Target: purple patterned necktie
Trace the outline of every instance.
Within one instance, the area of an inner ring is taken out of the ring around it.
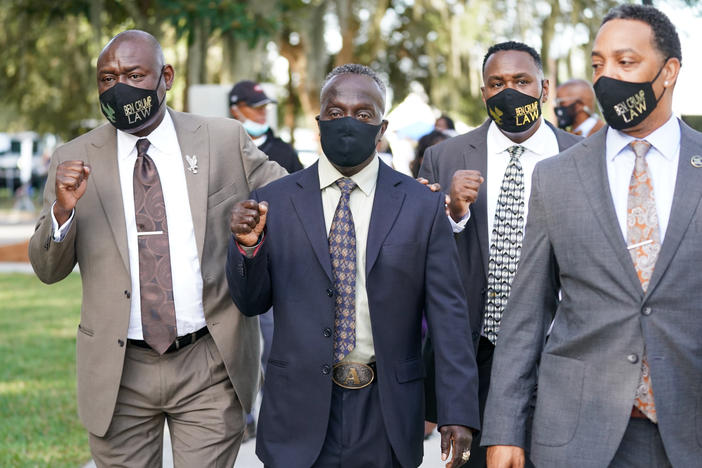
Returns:
[[[661,247],[659,226],[652,183],[645,158],[651,146],[646,140],[636,140],[630,143],[635,155],[635,164],[629,188],[627,218],[627,240],[629,251],[643,290],[646,291]],[[650,370],[646,355],[646,349],[641,362],[642,366],[639,386],[636,391],[635,406],[641,411],[653,422],[657,422],[657,417],[650,375]]]
[[[334,354],[334,363],[339,362],[350,352],[355,348],[356,340],[355,301],[356,269],[356,243],[354,223],[349,205],[350,194],[356,186],[355,182],[347,177],[335,181],[341,191],[341,196],[334,215],[328,238],[332,268],[332,272],[336,294],[335,311]]]
[[[164,353],[175,340],[177,336],[171,272],[171,266],[165,205],[159,176],[153,160],[146,154],[151,142],[144,138],[136,142],[138,154],[134,169],[133,184],[139,256],[139,273],[141,296],[141,313],[143,337],[147,344],[160,354]]]

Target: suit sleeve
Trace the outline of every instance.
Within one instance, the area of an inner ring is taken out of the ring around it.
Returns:
[[[471,332],[464,289],[460,281],[459,268],[455,243],[452,240],[451,228],[444,211],[443,197],[438,197],[432,225],[427,253],[425,277],[426,284],[425,311],[435,355],[435,371],[437,403],[437,421],[439,426],[458,424],[478,430],[480,426],[478,402],[478,376],[474,350],[471,344]]]
[[[247,181],[249,192],[262,187],[275,180],[287,175],[287,171],[277,163],[268,159],[267,155],[258,149],[251,139],[250,139],[241,125],[238,126],[239,134],[240,150],[244,173]]]
[[[419,171],[418,176],[427,179],[430,183],[434,183],[439,182],[437,173],[434,166],[435,158],[434,152],[432,147],[428,147],[424,153],[422,164]],[[444,186],[441,188],[445,190]]]
[[[52,237],[53,232],[51,210],[56,197],[55,192],[55,184],[56,170],[60,160],[60,147],[52,155],[43,197],[43,206],[33,234],[30,239],[29,246],[29,256],[31,264],[38,278],[43,282],[49,284],[57,282],[65,278],[73,269],[77,263],[76,248],[76,241],[77,221],[75,217],[65,236],[61,242],[55,242]]]
[[[264,239],[255,255],[249,258],[238,248],[234,236],[230,234],[226,265],[226,275],[231,298],[243,314],[247,316],[255,316],[266,312],[272,304],[271,284],[269,266],[269,255],[268,242]],[[259,195],[255,191],[250,194],[252,199],[259,200]]]
[[[548,327],[556,311],[558,290],[558,270],[547,228],[547,211],[544,205],[543,192],[539,178],[540,173],[538,164],[534,173],[529,212],[519,267],[513,282],[508,303],[502,319],[498,342],[494,354],[490,386],[484,417],[484,425],[481,445],[512,445],[526,448],[527,421],[531,399],[537,384],[536,370],[543,348]]]

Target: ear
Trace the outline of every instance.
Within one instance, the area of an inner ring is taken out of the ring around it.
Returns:
[[[387,129],[388,124],[388,120],[383,120],[381,124],[381,126],[380,130],[375,139],[376,145],[381,141]]]
[[[542,104],[547,102],[549,93],[550,85],[550,83],[548,79],[543,79],[542,82],[542,98],[541,100]]]
[[[175,75],[175,72],[173,68],[170,64],[166,64],[164,67],[163,72],[164,81],[166,86],[166,90],[171,90]]]
[[[665,65],[663,67],[661,74],[663,77],[663,86],[666,88],[670,87],[673,88],[677,80],[681,65],[679,59],[672,57],[674,58],[669,58]]]
[[[235,104],[231,104],[229,110],[230,108],[230,114],[233,118],[237,120],[241,120],[241,114],[237,105]]]
[[[480,87],[482,99],[484,104],[486,104],[486,101],[485,86],[482,86]]]

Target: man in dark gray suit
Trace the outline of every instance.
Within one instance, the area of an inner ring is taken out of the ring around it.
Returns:
[[[522,258],[512,289],[495,354],[482,441],[488,448],[488,466],[497,468],[523,466],[529,401],[536,386],[537,398],[532,429],[531,458],[538,467],[698,467],[702,458],[702,281],[699,274],[702,256],[702,136],[672,115],[672,96],[681,63],[680,43],[674,26],[660,10],[639,5],[621,5],[605,16],[592,50],[594,88],[608,127],[565,152],[536,166]],[[547,342],[546,328],[554,320]]]
[[[490,118],[478,128],[427,149],[419,175],[433,183],[437,182],[443,187],[450,187],[450,218],[459,252],[462,282],[467,293],[473,344],[476,348],[479,371],[479,397],[481,414],[487,397],[494,346],[499,330],[499,316],[508,295],[513,271],[519,260],[518,248],[522,240],[526,208],[515,218],[505,219],[507,204],[516,203],[517,210],[528,202],[531,174],[537,162],[550,157],[576,143],[579,138],[552,126],[542,118],[539,105],[547,100],[550,82],[544,78],[540,56],[533,48],[519,42],[506,42],[494,45],[487,51],[483,64],[483,95]],[[468,467],[485,467],[485,449],[480,449],[479,440],[474,440]],[[433,396],[429,390],[428,418],[432,420]],[[509,191],[509,182],[516,182],[517,194]],[[516,150],[515,158],[509,155]],[[498,264],[497,260],[508,260]]]

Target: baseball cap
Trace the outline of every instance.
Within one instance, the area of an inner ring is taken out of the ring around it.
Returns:
[[[239,82],[234,85],[229,94],[229,98],[230,106],[244,102],[243,103],[251,107],[258,107],[272,102],[276,104],[276,101],[268,97],[264,92],[260,84],[249,80],[245,80]]]

